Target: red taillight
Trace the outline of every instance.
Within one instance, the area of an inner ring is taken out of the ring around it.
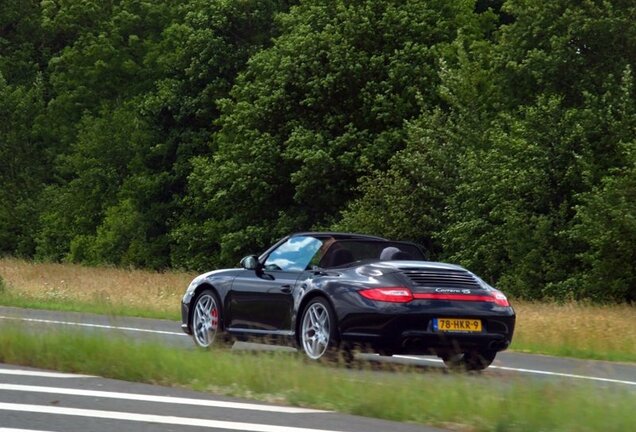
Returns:
[[[357,291],[360,295],[368,299],[373,300],[386,302],[405,303],[409,302],[413,299],[413,295],[408,288],[400,287],[385,287],[379,288],[368,289]]]
[[[509,303],[505,295],[500,292],[485,295],[465,294],[435,293],[417,293],[413,294],[410,289],[403,287],[384,287],[380,288],[366,289],[358,291],[359,294],[367,299],[386,302],[405,303],[412,301],[413,299],[432,300],[465,301],[494,303],[499,306],[508,307]]]
[[[495,303],[500,306],[510,306],[504,294],[499,292],[492,295],[457,294],[435,293],[417,293],[412,296],[416,299],[431,300],[467,301]]]
[[[504,294],[500,292],[495,292],[497,293],[494,293],[495,304],[506,307],[510,306],[509,302]]]

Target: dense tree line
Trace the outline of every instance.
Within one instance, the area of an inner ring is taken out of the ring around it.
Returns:
[[[290,231],[314,229],[350,230],[416,241],[426,247],[432,259],[459,262],[512,293],[528,298],[587,298],[600,301],[636,301],[636,105],[633,73],[636,66],[636,4],[631,0],[409,0],[238,0],[111,0],[0,0],[0,253],[46,260],[145,267],[205,269],[217,265],[234,265],[242,254],[256,251]]]

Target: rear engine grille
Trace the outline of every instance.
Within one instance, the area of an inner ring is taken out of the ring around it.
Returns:
[[[416,287],[429,288],[446,288],[469,289],[479,289],[481,287],[475,278],[469,273],[459,270],[453,270],[445,269],[441,270],[431,269],[400,269],[402,274],[406,276]]]

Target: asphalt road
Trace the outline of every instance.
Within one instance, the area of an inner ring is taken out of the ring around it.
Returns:
[[[91,376],[71,375],[0,364],[0,432],[84,432],[129,431],[133,432],[196,431],[311,432],[432,432],[438,429],[315,410],[279,406],[179,389],[119,381]],[[192,340],[182,333],[176,321],[132,318],[0,307],[0,326],[18,326],[37,332],[68,328],[118,335],[138,340],[152,340],[187,349],[195,349]],[[597,361],[588,361],[514,353],[500,353],[493,366],[478,375],[476,379],[496,379],[509,376],[526,376],[534,379],[589,383],[602,387],[636,390],[636,365]],[[362,360],[370,362],[396,362],[421,366],[422,372],[443,367],[437,358],[424,356],[384,357],[366,355]],[[284,349],[255,344],[237,343],[233,349]],[[378,373],[392,373],[380,367]]]
[[[108,431],[151,432],[181,431],[185,432],[222,431],[278,432],[434,432],[438,429],[309,409],[273,405],[179,389],[127,382],[88,376],[65,374],[0,364],[0,432],[104,432]]]

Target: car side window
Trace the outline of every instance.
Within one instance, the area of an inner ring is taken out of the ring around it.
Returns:
[[[269,254],[265,262],[265,270],[300,271],[304,271],[307,267],[322,245],[322,241],[313,237],[307,236],[296,236],[289,239]]]

